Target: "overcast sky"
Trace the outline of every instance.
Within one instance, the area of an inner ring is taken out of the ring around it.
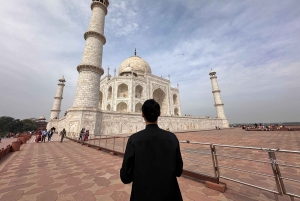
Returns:
[[[226,114],[230,123],[300,121],[300,19],[300,5],[299,0],[199,0],[165,0],[161,1],[137,0],[111,0],[106,18],[105,33],[107,40],[103,55],[103,67],[107,75],[107,67],[116,68],[127,58],[133,55],[135,47],[138,54],[150,64],[153,74],[167,78],[170,73],[172,86],[180,85],[182,114],[216,117],[209,73],[211,67],[216,71]],[[57,88],[58,79],[64,75],[67,82],[64,90],[61,115],[73,105],[78,75],[76,68],[81,61],[85,42],[83,36],[88,27],[91,13],[90,6],[91,0],[53,0],[49,1],[27,0],[25,1],[2,1],[0,8],[0,68],[1,72],[0,83],[0,116],[9,116],[22,119],[44,115],[48,121]]]

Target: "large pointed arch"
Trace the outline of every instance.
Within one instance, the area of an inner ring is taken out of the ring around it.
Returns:
[[[166,110],[168,110],[167,101],[166,95],[164,91],[161,89],[160,88],[156,89],[153,93],[153,99],[157,102],[159,103],[161,110],[161,115],[168,115],[168,111]]]
[[[128,98],[128,86],[127,85],[123,83],[122,85],[121,83],[118,87],[118,91],[117,96],[119,98]]]

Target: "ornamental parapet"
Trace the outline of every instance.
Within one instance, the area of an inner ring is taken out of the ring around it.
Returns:
[[[217,77],[217,76],[211,76],[210,79],[218,78]]]
[[[84,71],[88,71],[95,72],[99,74],[100,74],[100,76],[104,74],[104,70],[100,67],[95,66],[91,65],[80,65],[77,67],[77,71],[79,72]]]
[[[213,90],[212,93],[221,92],[221,90]]]
[[[214,106],[224,106],[224,104],[222,103],[217,103],[219,104],[214,104]]]
[[[92,11],[94,7],[101,7],[104,11],[106,16],[108,12],[107,8],[103,3],[95,1],[95,3],[94,1],[91,5],[91,9]]]
[[[86,40],[87,38],[91,36],[91,37],[95,37],[99,39],[103,42],[103,45],[105,45],[106,41],[106,37],[102,34],[97,32],[91,31],[87,31],[84,35],[84,39]]]

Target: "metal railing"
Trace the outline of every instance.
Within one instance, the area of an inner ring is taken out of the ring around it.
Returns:
[[[285,177],[286,171],[281,171],[280,167],[292,169],[299,169],[300,167],[287,160],[286,158],[293,159],[294,155],[299,156],[299,162],[300,160],[300,151],[296,151],[264,148],[226,145],[198,142],[192,142],[188,141],[180,141],[181,147],[181,151],[184,162],[184,168],[183,175],[195,178],[196,179],[219,183],[219,179],[223,179],[243,185],[249,186],[258,189],[269,192],[274,194],[275,200],[278,200],[278,195],[285,195],[290,197],[291,201],[294,201],[294,198],[300,198],[300,188],[294,187],[297,190],[293,190],[292,185],[286,182],[292,182],[300,185],[300,177],[297,173],[293,175],[289,174]],[[88,141],[78,141],[78,135],[69,135],[71,140],[79,142],[95,148],[114,153],[123,157],[129,136],[97,135],[90,137]],[[269,185],[267,187],[262,184],[255,184],[235,177],[242,176],[248,174],[256,178],[268,181],[269,183],[274,182],[274,186]],[[284,154],[284,159],[281,163],[276,157],[280,154]],[[233,172],[237,172],[242,174],[229,174]],[[297,179],[293,178],[295,176],[299,176]],[[242,165],[244,161],[247,165]],[[237,161],[235,162],[227,162],[229,161]]]

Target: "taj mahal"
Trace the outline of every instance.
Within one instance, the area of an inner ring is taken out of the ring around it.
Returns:
[[[73,106],[67,111],[64,117],[59,117],[61,110],[60,110],[63,97],[63,91],[66,80],[63,78],[59,79],[58,87],[51,112],[47,129],[55,127],[58,132],[65,128],[69,136],[79,135],[78,134],[82,128],[89,130],[91,135],[107,135],[132,134],[145,128],[145,124],[141,114],[141,107],[145,100],[152,98],[156,100],[161,106],[161,115],[158,122],[159,126],[164,129],[169,129],[173,132],[188,131],[207,129],[213,129],[217,126],[223,128],[229,128],[228,118],[226,118],[217,80],[216,72],[212,70],[208,73],[210,77],[212,85],[212,91],[214,98],[214,104],[217,116],[215,118],[207,117],[200,117],[182,116],[181,107],[179,85],[175,88],[171,87],[170,77],[167,79],[152,74],[151,68],[147,61],[138,56],[135,49],[134,55],[121,62],[117,73],[115,68],[112,76],[109,72],[109,68],[106,75],[101,78],[104,73],[102,66],[103,45],[107,42],[104,33],[105,16],[108,14],[109,0],[92,0],[91,8],[92,12],[90,23],[88,29],[83,36],[86,42],[83,54],[82,62],[76,67],[79,74]]]

